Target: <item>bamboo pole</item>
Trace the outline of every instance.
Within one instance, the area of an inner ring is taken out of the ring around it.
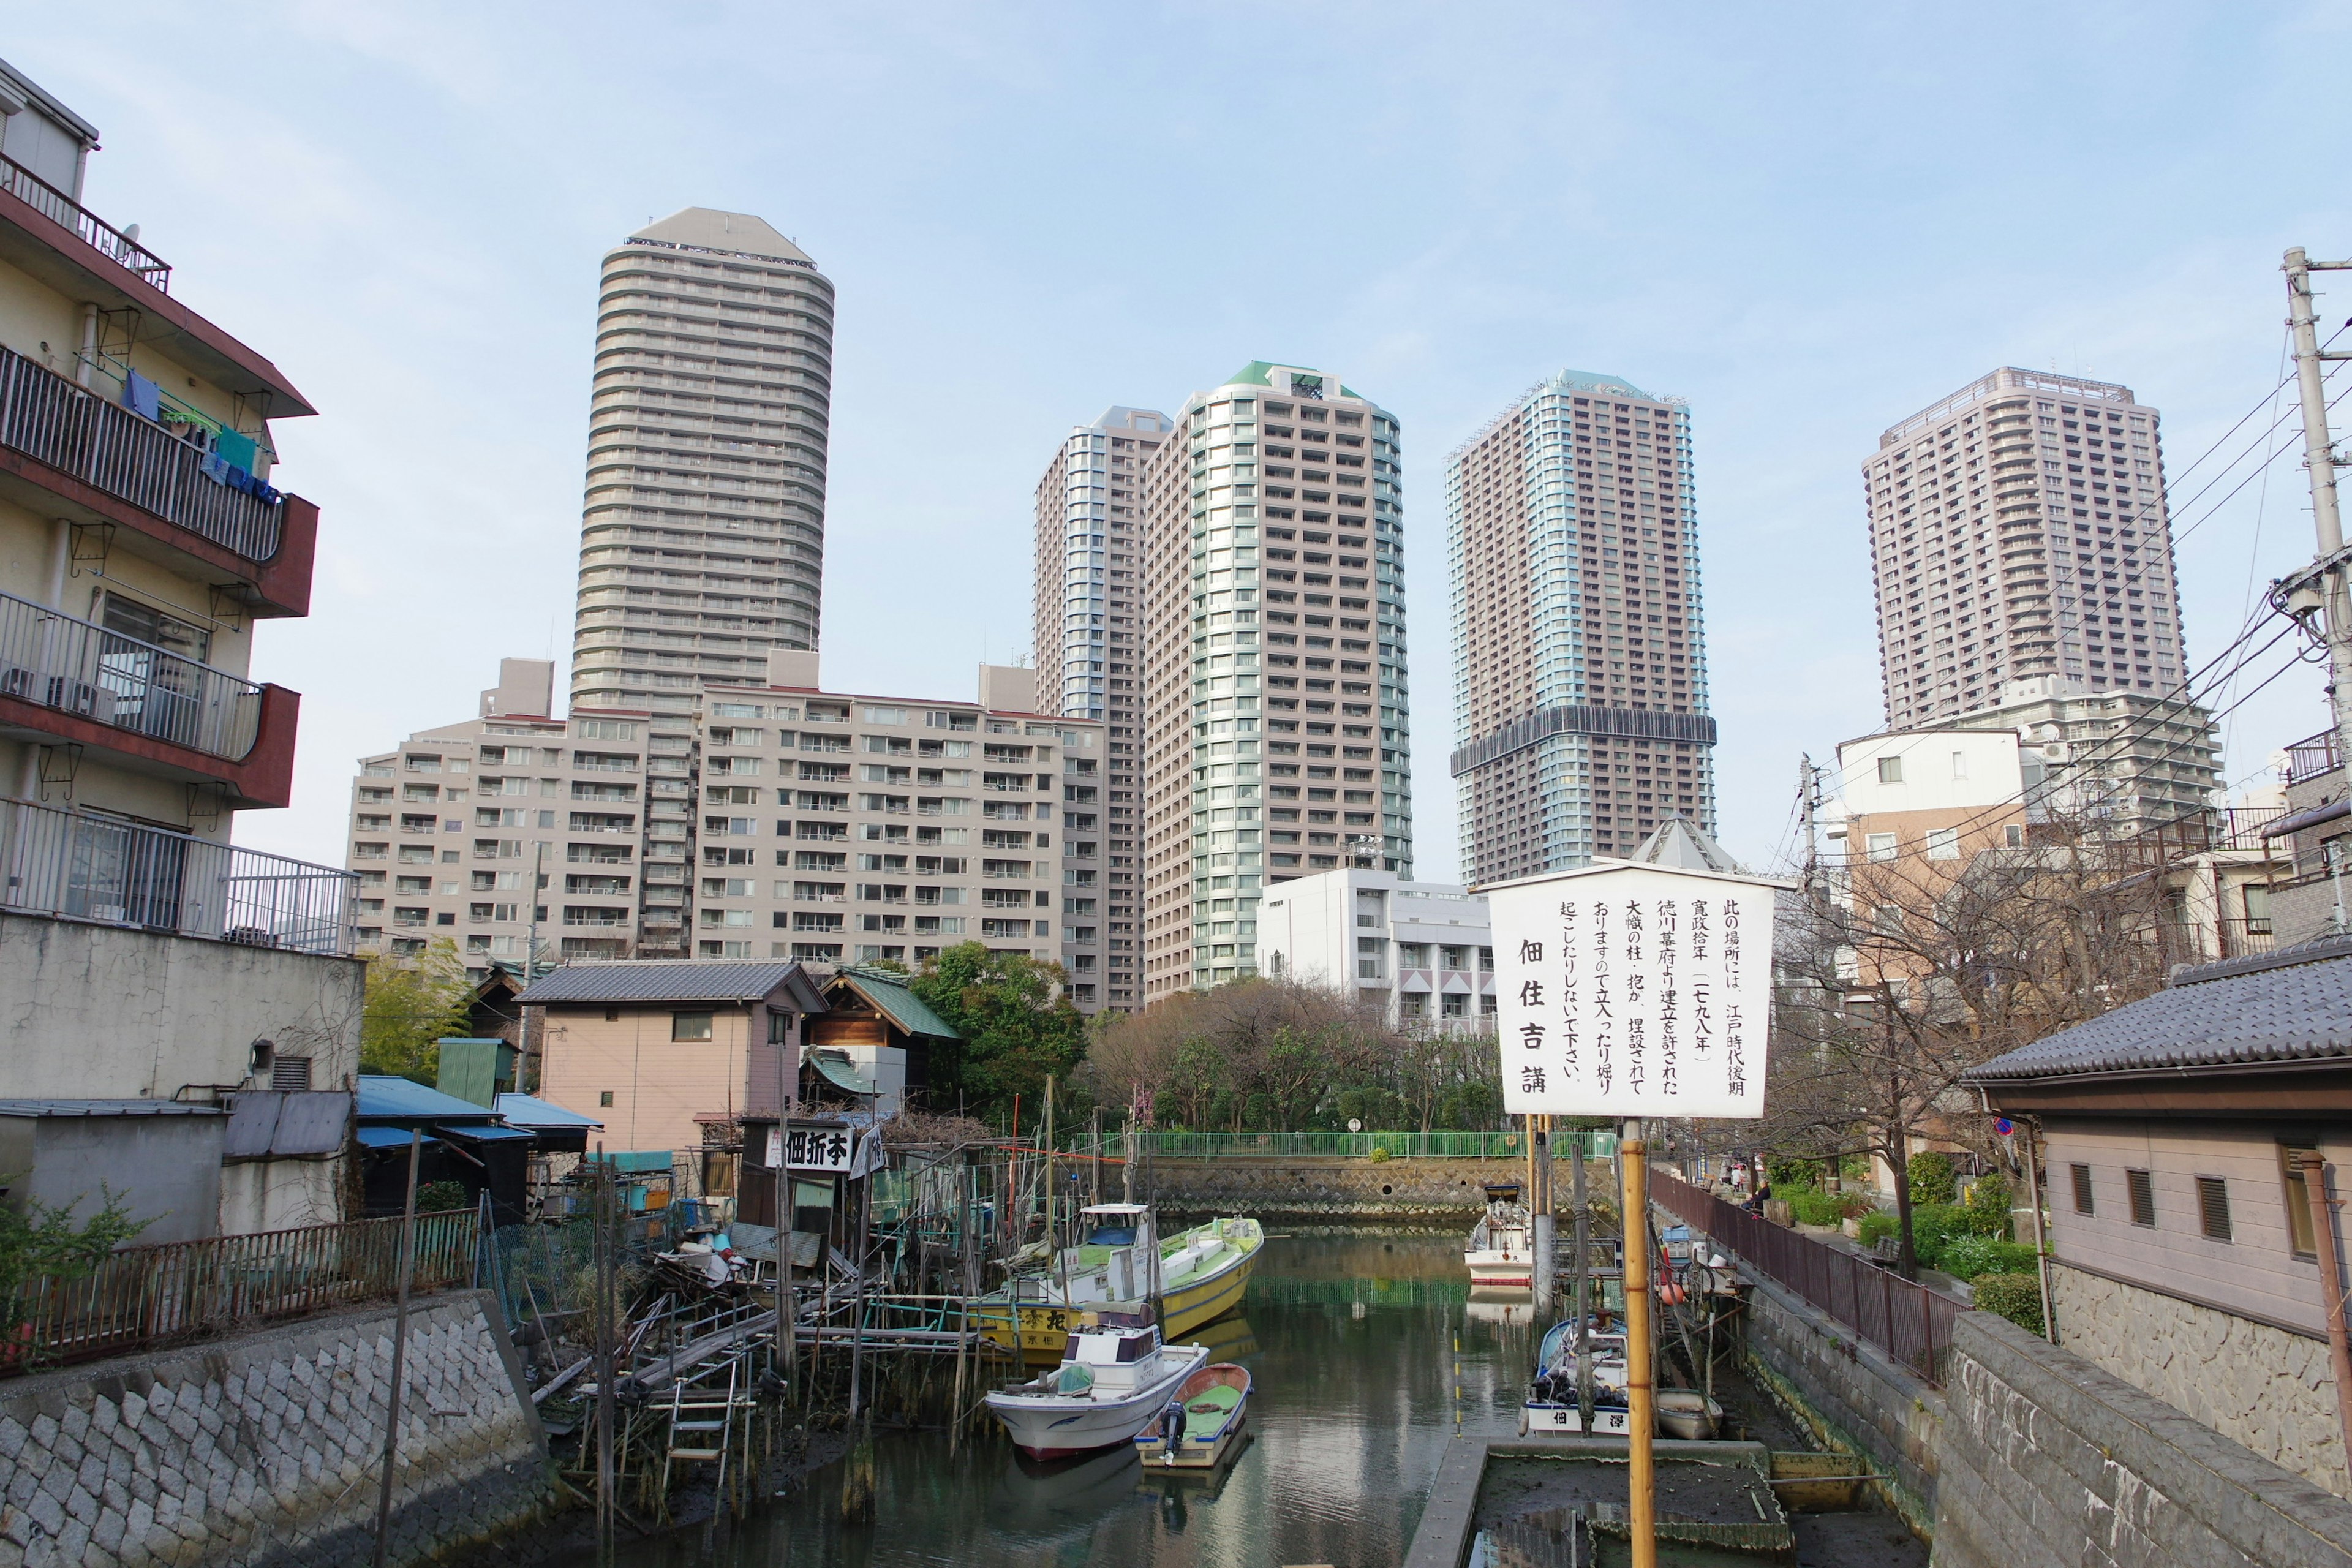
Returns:
[[[1621,1141],[1622,1180],[1621,1205],[1626,1321],[1629,1437],[1629,1510],[1632,1568],[1656,1568],[1655,1509],[1654,1455],[1654,1363],[1646,1218],[1645,1152],[1640,1120],[1629,1120]]]
[[[387,1568],[390,1515],[396,1468],[402,1385],[404,1374],[405,1330],[414,1263],[415,1205],[421,1150],[421,1127],[412,1127],[402,1229],[394,1331],[387,1394],[387,1413],[374,1547],[374,1568]]]

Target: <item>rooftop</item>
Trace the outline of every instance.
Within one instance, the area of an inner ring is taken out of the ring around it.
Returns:
[[[794,262],[814,268],[813,259],[763,219],[752,215],[689,206],[635,232],[631,239]]]
[[[796,962],[715,963],[701,961],[618,961],[568,964],[544,974],[516,999],[523,1004],[719,1002],[747,1003],[766,999],[781,989],[791,988],[797,1011],[824,1012],[822,996]]]

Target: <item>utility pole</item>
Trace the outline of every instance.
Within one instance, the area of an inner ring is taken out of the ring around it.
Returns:
[[[2291,330],[2295,358],[2316,541],[2316,554],[2311,568],[2280,584],[2288,613],[2305,621],[2315,611],[2329,656],[2329,695],[2339,757],[2352,766],[2352,556],[2346,552],[2336,477],[2338,463],[2328,427],[2323,361],[2352,359],[2352,351],[2324,351],[2318,342],[2310,272],[2352,270],[2352,261],[2313,262],[2299,246],[2285,252],[2283,268],[2287,277]]]

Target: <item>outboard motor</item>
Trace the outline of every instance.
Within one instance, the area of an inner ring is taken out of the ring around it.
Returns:
[[[1171,1459],[1179,1449],[1185,1427],[1185,1411],[1183,1404],[1179,1400],[1171,1399],[1164,1408],[1160,1422],[1160,1441],[1166,1453]]]

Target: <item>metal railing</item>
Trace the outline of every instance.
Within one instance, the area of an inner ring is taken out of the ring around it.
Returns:
[[[1927,1381],[1938,1384],[1960,1303],[1844,1251],[1823,1245],[1696,1189],[1674,1175],[1654,1169],[1650,1173],[1650,1199],[1748,1266],[1795,1293]]]
[[[156,424],[81,387],[13,351],[0,350],[0,443],[256,563],[270,561],[278,552],[283,531],[284,500],[273,503],[206,476],[203,468],[205,454]]]
[[[74,230],[82,240],[115,262],[136,274],[160,292],[167,292],[172,268],[130,237],[94,216],[62,191],[42,180],[16,162],[0,156],[0,180],[9,193],[62,226]]]
[[[36,915],[60,916],[244,944],[338,956],[349,955],[356,874],[114,818],[5,800],[0,811],[0,910]]]
[[[1161,1131],[1143,1135],[1150,1152],[1163,1158],[1214,1160],[1310,1156],[1367,1158],[1380,1151],[1391,1159],[1465,1159],[1525,1161],[1528,1153],[1524,1134],[1518,1131],[1297,1131],[1224,1132]],[[1616,1133],[1606,1130],[1564,1131],[1554,1132],[1551,1142],[1554,1158],[1568,1159],[1571,1139],[1582,1140],[1588,1159],[1612,1158],[1616,1149]]]
[[[2287,749],[2289,762],[2285,782],[2292,785],[2341,766],[2337,733],[2331,729],[2291,744]]]
[[[14,1302],[0,1303],[0,1319],[19,1325],[0,1345],[0,1373],[130,1353],[243,1330],[256,1323],[338,1309],[392,1297],[398,1289],[402,1219],[383,1218],[126,1249],[112,1254],[91,1273],[78,1279],[34,1278]],[[469,1209],[423,1215],[416,1220],[413,1289],[425,1292],[467,1284],[474,1275],[478,1214]]]
[[[0,693],[229,761],[241,761],[251,752],[258,734],[264,689],[259,684],[14,595],[0,594]]]

